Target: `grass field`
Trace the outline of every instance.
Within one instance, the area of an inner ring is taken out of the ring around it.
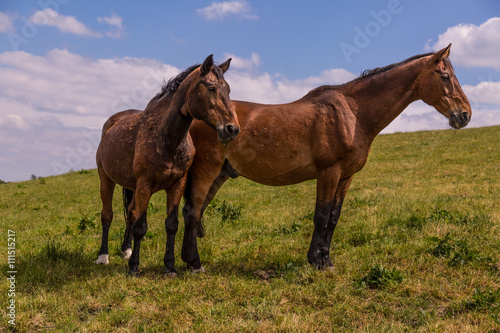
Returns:
[[[367,165],[353,180],[332,243],[334,272],[317,271],[307,263],[306,255],[313,230],[312,220],[315,198],[315,181],[287,187],[265,187],[241,178],[227,182],[205,214],[206,237],[199,240],[199,250],[206,274],[192,274],[179,258],[183,227],[181,223],[176,244],[176,256],[179,278],[162,277],[165,242],[165,193],[153,195],[149,211],[149,230],[141,251],[141,278],[127,277],[128,264],[119,254],[124,228],[120,189],[115,194],[115,218],[110,231],[110,265],[94,265],[100,243],[100,205],[97,170],[84,170],[54,177],[0,185],[0,200],[2,244],[0,267],[4,277],[0,283],[2,331],[35,332],[55,331],[66,332],[150,332],[165,331],[188,332],[500,332],[500,127],[485,128],[382,135],[375,140]],[[15,296],[9,295],[8,230],[15,231]],[[15,299],[15,329],[8,324],[8,302]]]

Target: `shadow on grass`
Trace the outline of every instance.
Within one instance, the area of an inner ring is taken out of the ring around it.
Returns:
[[[45,289],[49,290],[58,289],[65,285],[78,281],[90,280],[119,275],[127,276],[128,266],[126,261],[122,259],[107,265],[98,265],[95,263],[96,257],[95,253],[85,253],[82,245],[72,247],[66,246],[56,241],[51,240],[46,243],[45,246],[36,253],[25,255],[19,255],[16,259],[16,283],[19,287],[19,290],[24,293],[30,293],[34,290]],[[11,271],[7,264],[0,266],[3,272]]]

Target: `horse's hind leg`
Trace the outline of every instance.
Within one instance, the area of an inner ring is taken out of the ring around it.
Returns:
[[[123,189],[123,197],[125,218],[126,222],[126,226],[123,243],[122,242],[121,251],[124,259],[129,259],[132,252],[132,240],[133,234],[132,232],[134,220],[136,219],[135,212],[134,191],[124,188]]]
[[[218,191],[226,181],[230,178],[237,178],[235,177],[231,177],[227,171],[223,169],[220,173],[218,177],[216,178],[212,184],[210,189],[205,199],[202,209],[201,215],[203,216],[203,214],[206,208],[212,201],[215,197]]]
[[[351,175],[350,177],[342,179],[340,181],[335,194],[334,201],[328,224],[326,236],[326,242],[328,250],[323,256],[322,260],[325,267],[333,267],[330,257],[330,249],[332,237],[340,216],[342,207],[344,200],[345,196],[353,178]]]
[[[136,190],[134,195],[136,219],[133,225],[133,231],[134,243],[132,253],[129,260],[129,274],[135,276],[139,275],[139,256],[141,243],[147,231],[147,207],[152,194],[149,184],[150,183],[138,181]]]
[[[109,252],[108,245],[109,229],[112,221],[113,215],[112,205],[113,195],[116,184],[111,179],[106,176],[102,170],[99,170],[100,182],[100,192],[103,208],[101,214],[102,232],[102,236],[101,245],[98,258],[96,262],[98,264],[109,264]]]
[[[340,179],[340,172],[333,168],[320,172],[318,177],[316,207],[314,219],[314,229],[310,247],[308,254],[308,261],[315,266],[321,269],[330,268],[334,266],[330,258],[330,249],[333,233],[339,218],[343,201],[348,188],[352,180],[352,176]]]

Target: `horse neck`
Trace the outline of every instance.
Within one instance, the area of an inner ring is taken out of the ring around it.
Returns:
[[[145,113],[150,128],[156,131],[157,139],[158,151],[168,157],[174,156],[177,149],[181,147],[186,138],[193,119],[190,115],[182,115],[181,110],[185,103],[187,103],[187,88],[182,86],[172,95],[163,97],[152,105],[146,108]]]
[[[362,126],[361,130],[372,140],[386,127],[412,102],[419,99],[416,86],[416,82],[424,62],[420,59],[404,64],[400,65],[386,71],[353,81],[343,86],[347,100],[351,110],[355,114],[357,121],[357,126]]]

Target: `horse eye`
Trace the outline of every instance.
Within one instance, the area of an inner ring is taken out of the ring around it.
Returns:
[[[450,79],[449,74],[446,73],[442,75],[441,78],[445,80],[449,80]]]
[[[216,91],[216,87],[214,85],[210,85],[206,87],[208,88],[207,89],[212,92]]]

